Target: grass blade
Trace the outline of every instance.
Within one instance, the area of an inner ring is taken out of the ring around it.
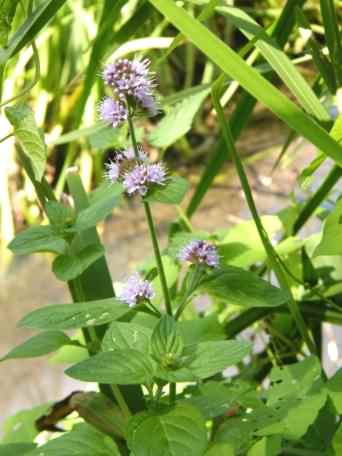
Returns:
[[[317,352],[315,346],[308,332],[305,322],[293,297],[281,264],[270,240],[259,216],[249,184],[248,180],[243,167],[240,157],[235,148],[234,140],[230,129],[229,122],[225,119],[223,110],[220,104],[220,98],[219,94],[220,88],[218,84],[213,87],[212,94],[214,107],[217,113],[220,125],[223,131],[223,135],[227,149],[229,150],[234,162],[248,206],[258,231],[261,240],[268,257],[269,262],[277,277],[279,283],[282,288],[287,291],[289,298],[288,304],[290,312],[296,323],[297,327],[309,349],[313,353]]]

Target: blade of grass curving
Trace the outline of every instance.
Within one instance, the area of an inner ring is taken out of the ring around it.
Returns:
[[[304,320],[299,310],[298,305],[294,299],[285,274],[270,240],[259,216],[249,184],[248,179],[245,173],[242,162],[238,153],[235,148],[234,140],[232,134],[229,123],[225,118],[223,110],[220,104],[220,81],[214,85],[212,92],[213,104],[217,113],[219,122],[222,130],[226,146],[232,157],[247,203],[267,255],[270,264],[276,276],[281,287],[288,292],[289,299],[288,304],[290,312],[310,352],[315,353],[316,349],[314,343],[309,334]]]
[[[339,31],[338,22],[337,16],[333,0],[320,0],[320,5],[325,35],[326,40],[329,51],[330,57],[334,67],[339,84],[342,84],[342,39]]]
[[[155,64],[155,67],[158,68],[174,50],[178,47],[183,43],[184,37],[180,32],[173,40],[172,44],[167,51],[163,52],[162,56],[159,58]],[[216,6],[218,6],[221,0],[210,0],[209,2],[197,17],[199,21],[203,22],[207,20],[214,14]]]
[[[274,39],[246,13],[241,9],[234,7],[220,7],[215,9],[225,16],[231,22],[250,40],[256,37],[255,45],[256,47],[291,91],[305,110],[317,118],[322,121],[329,121],[330,119],[327,112],[323,107],[314,92],[292,62],[280,48]]]
[[[56,14],[59,10],[66,2],[66,0],[47,0],[40,4],[28,17],[18,30],[13,34],[6,47],[0,49],[0,65],[4,64],[6,61],[17,53],[25,46],[33,40],[40,31]]]
[[[80,301],[90,301],[99,299],[103,299],[115,296],[111,278],[105,257],[103,256],[89,267],[79,278],[68,283],[72,295],[75,302]],[[80,178],[78,174],[73,173],[69,173],[67,177],[68,186],[75,203],[75,207],[77,212],[88,207],[89,203],[88,198]],[[139,386],[126,386],[119,386],[130,409],[134,412],[141,410],[145,407],[142,391]],[[95,227],[82,232],[82,242],[86,244],[93,243],[101,243]],[[108,326],[109,325],[103,325],[95,328],[97,338],[101,341]]]
[[[176,6],[172,0],[148,0],[161,12],[205,54],[219,67],[243,87],[272,111],[289,126],[319,148],[328,156],[334,159],[336,163],[342,166],[342,146],[336,143],[323,128],[279,90],[252,68],[227,45],[204,26],[186,13],[184,9]]]
[[[324,200],[342,176],[342,169],[338,166],[334,166],[322,183],[310,199],[306,202],[304,206],[301,210],[293,226],[293,234],[296,234],[301,229]]]
[[[297,23],[299,24],[299,30],[301,34],[305,35],[309,34],[309,38],[307,42],[307,46],[309,47],[314,63],[318,70],[320,75],[324,80],[329,90],[333,94],[335,94],[337,89],[337,84],[335,72],[333,67],[331,63],[328,59],[323,53],[320,46],[315,38],[310,24],[302,10],[300,8],[296,8]]]
[[[227,154],[223,139],[221,138],[218,143],[214,152],[209,162],[204,171],[187,208],[187,216],[190,217],[194,214],[201,202],[214,179],[227,159]],[[295,6],[302,6],[306,0],[288,0],[283,10],[272,31],[272,35],[280,46],[284,46],[295,22]],[[257,100],[247,92],[244,92],[241,97],[233,113],[231,120],[231,129],[235,142],[240,135],[241,131],[245,128],[254,109]]]

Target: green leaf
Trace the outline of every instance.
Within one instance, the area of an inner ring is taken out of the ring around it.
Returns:
[[[218,316],[215,314],[203,318],[192,320],[185,320],[178,322],[177,326],[185,345],[189,345],[196,344],[202,342],[223,340],[226,338],[223,326],[219,323]]]
[[[83,381],[90,382],[98,382],[106,384],[113,384],[126,385],[151,383],[153,372],[153,367],[148,357],[143,355],[141,351],[130,349],[123,349],[114,351],[102,352],[80,363],[73,366],[66,370],[66,374],[73,378]]]
[[[43,137],[36,124],[32,110],[29,106],[22,104],[18,104],[7,108],[6,107],[5,112],[7,117],[14,129],[15,136],[24,153],[30,160],[36,180],[40,182],[44,173],[47,156],[47,149]]]
[[[2,443],[7,444],[12,443],[33,442],[39,432],[35,425],[35,421],[49,410],[51,404],[44,404],[27,410],[23,410],[5,420],[2,430],[3,434]]]
[[[45,444],[39,447],[32,452],[29,456],[60,456],[64,455],[73,456],[119,456],[120,454],[112,438],[106,436],[88,424],[78,424],[69,432],[65,433],[60,437],[52,439]]]
[[[248,220],[235,225],[228,230],[219,247],[222,263],[234,266],[247,268],[259,261],[264,261],[268,258],[259,236],[258,231],[253,220]],[[278,216],[268,215],[260,218],[266,231],[269,237],[273,238],[278,233],[282,231],[282,224]]]
[[[151,339],[151,352],[155,360],[156,360],[166,367],[168,366],[172,366],[182,354],[184,346],[182,338],[179,333],[176,322],[171,316],[163,315],[154,329]]]
[[[96,261],[104,255],[104,249],[102,245],[98,244],[93,244],[95,245],[90,245],[82,249],[81,251],[74,255],[69,254],[65,255],[58,255],[53,262],[52,269],[57,278],[63,281],[69,281],[74,279],[81,275],[84,271]]]
[[[342,146],[332,139],[329,134],[291,101],[283,93],[270,83],[254,69],[249,66],[242,58],[203,25],[186,13],[184,9],[178,6],[171,0],[148,0],[199,49],[215,63],[224,72],[271,110],[291,128],[318,147],[328,156],[332,158],[341,166],[342,162]]]
[[[240,341],[218,341],[216,342],[206,342],[200,343],[196,346],[186,348],[183,353],[184,361],[184,367],[177,369],[165,369],[159,368],[156,376],[168,381],[175,382],[179,382],[198,381],[210,377],[239,362],[250,353],[250,344]]]
[[[33,311],[26,315],[23,319],[19,321],[18,326],[36,329],[46,329],[63,330],[74,329],[84,327],[101,325],[119,319],[130,311],[127,305],[114,298],[109,298],[103,300],[65,304],[49,305]]]
[[[234,448],[230,445],[223,443],[217,443],[213,445],[209,448],[209,449],[205,454],[205,456],[233,456],[235,455],[234,450]]]
[[[37,357],[53,352],[57,350],[62,346],[72,344],[72,340],[61,331],[46,331],[31,338],[26,341],[13,349],[6,355],[0,359],[0,361],[17,358],[26,358]]]
[[[16,10],[18,3],[19,5],[19,0],[3,0],[0,5],[0,46],[5,47],[7,44],[9,35],[11,30],[11,26]]]
[[[157,202],[167,204],[180,204],[184,198],[185,194],[189,188],[189,183],[183,178],[179,176],[171,176],[167,181],[166,185],[156,185],[148,191],[148,195],[143,199],[149,202]]]
[[[200,286],[201,290],[224,301],[229,304],[241,306],[250,308],[255,307],[277,307],[287,302],[289,298],[287,293],[283,290],[273,286],[253,273],[239,268],[231,267],[226,267],[216,272],[212,273],[206,278],[202,282]]]
[[[43,27],[49,22],[64,4],[67,0],[45,0],[39,5],[25,21],[17,31],[13,34],[6,47],[0,49],[0,64],[4,64],[7,60],[21,50],[26,45],[32,41]]]
[[[22,456],[28,453],[33,450],[36,446],[36,444],[32,443],[10,443],[12,444],[0,445],[0,456]]]
[[[174,106],[161,121],[156,129],[153,130],[149,137],[149,142],[154,146],[160,148],[167,148],[185,135],[190,129],[195,116],[199,110],[201,105],[210,92],[210,88],[205,87],[200,91],[185,98]]]
[[[332,378],[329,379],[326,385],[327,390],[330,397],[339,415],[341,415],[342,413],[342,369],[339,369]]]
[[[314,256],[318,256],[341,255],[342,253],[342,198],[336,202],[335,207],[326,219],[324,225],[323,232],[321,240],[319,244],[316,248],[314,252]]]
[[[248,452],[247,456],[278,456],[281,451],[281,437],[275,436],[271,437],[266,437],[257,442]]]
[[[118,436],[123,437],[125,433],[126,424],[121,412],[120,408],[104,395],[101,393],[87,392],[85,393],[81,393],[75,394],[72,398],[72,405],[75,409],[81,418],[102,432],[113,437]]]
[[[118,205],[120,195],[123,193],[123,186],[120,184],[115,184],[108,187],[107,186],[105,192],[103,189],[103,198],[97,198],[96,201],[92,202],[89,207],[80,211],[77,216],[74,226],[73,225],[72,230],[81,231],[96,226],[97,223],[105,219],[108,215],[112,213],[113,208]]]
[[[117,128],[115,129],[110,126],[108,128],[107,124],[106,126],[101,128],[96,131],[91,133],[88,137],[91,147],[98,149],[104,150],[110,148],[114,148],[119,149],[125,147],[127,143],[127,127]],[[87,132],[83,131],[86,129],[80,129],[79,132],[85,137]],[[60,140],[64,137],[60,137],[59,140]]]
[[[307,111],[320,120],[329,121],[330,119],[327,112],[323,107],[315,94],[303,77],[297,70],[293,63],[287,56],[278,46],[275,40],[269,36],[265,30],[245,12],[239,8],[219,7],[216,10],[223,14],[230,21],[250,40],[256,38],[254,45],[260,52],[287,86],[297,98],[303,107]]]
[[[179,403],[173,408],[159,413],[148,412],[144,412],[131,418],[128,428],[128,444],[134,456],[201,456],[204,452],[207,446],[207,434],[205,422],[199,411],[191,405],[184,403]]]
[[[133,349],[144,353],[148,353],[149,349],[150,340],[152,333],[150,329],[143,326],[132,323],[120,322],[113,322],[108,329],[105,334],[102,344],[103,351],[127,349]]]
[[[10,243],[8,247],[13,253],[21,255],[40,252],[51,252],[59,254],[64,254],[68,247],[67,242],[55,232],[54,228],[50,226],[33,226],[18,234]]]
[[[234,388],[230,385],[226,385],[216,381],[209,381],[199,385],[198,390],[193,393],[191,398],[187,400],[197,408],[198,408],[206,419],[211,419],[223,415],[228,412],[230,408],[238,403],[238,399],[244,394],[242,390]]]
[[[50,223],[58,228],[63,228],[67,225],[72,222],[74,217],[74,213],[73,209],[62,204],[56,201],[48,201],[45,206],[45,209]]]

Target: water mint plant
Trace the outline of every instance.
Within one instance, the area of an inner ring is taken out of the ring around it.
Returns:
[[[90,94],[99,101],[95,130],[77,126],[66,138],[88,135],[99,151],[96,158],[96,173],[104,181],[87,194],[77,167],[68,167],[78,154],[67,154],[63,179],[56,192],[46,171],[47,149],[43,135],[29,106],[20,102],[5,108],[16,140],[19,161],[36,193],[44,221],[21,231],[8,246],[15,254],[48,253],[55,279],[64,282],[70,293],[70,303],[46,305],[21,317],[18,326],[35,331],[34,335],[2,356],[1,363],[52,354],[64,363],[66,375],[79,383],[66,397],[49,397],[51,401],[6,422],[4,442],[0,446],[0,455],[57,456],[219,456],[338,455],[341,441],[341,370],[329,377],[322,362],[322,322],[341,324],[340,226],[342,210],[341,200],[319,207],[341,175],[340,116],[333,123],[321,102],[322,97],[335,96],[341,81],[339,66],[340,33],[333,2],[320,2],[324,30],[328,30],[327,47],[322,54],[312,37],[313,61],[322,70],[313,89],[303,78],[290,57],[282,50],[296,24],[308,29],[302,2],[287,1],[279,18],[267,32],[243,10],[218,2],[186,2],[183,6],[170,0],[150,0],[146,2],[128,2],[128,15],[113,35],[112,21],[123,5],[106,1],[101,19],[103,43],[115,41],[115,49],[108,53],[112,60],[103,67],[97,90]],[[302,179],[311,177],[329,155],[335,161],[328,177],[306,203],[295,203],[276,214],[260,216],[241,154],[236,150],[236,141],[251,114],[259,99],[294,130],[319,148],[318,157],[304,169]],[[121,205],[123,214],[141,206],[151,247],[125,281],[111,275],[97,227]],[[231,158],[252,219],[221,227],[206,231],[193,216],[227,156]],[[197,116],[206,113],[219,138],[198,183],[192,188],[164,151],[179,142],[191,153],[197,142],[187,136]],[[164,97],[162,120],[149,118],[160,111],[157,79],[152,67],[170,82],[170,67],[162,68],[168,55],[184,45],[187,51],[171,61],[179,69],[185,56],[184,90]],[[205,26],[216,18],[243,33],[251,43],[237,53]],[[48,0],[23,29],[31,33],[3,48],[3,59],[28,42],[56,5]],[[163,203],[175,206],[174,215],[161,239],[155,215]],[[181,32],[159,60],[150,46],[166,44],[158,36],[165,28]],[[312,214],[325,223],[321,232],[309,236],[298,234]],[[155,25],[161,15],[166,17],[147,42],[140,35],[149,21]],[[87,71],[76,112],[87,103],[91,74]],[[237,90],[241,92],[234,115],[223,107]],[[202,52],[196,70],[205,67],[200,79],[191,66],[195,58],[193,44]],[[294,96],[289,99],[273,81],[275,72]],[[100,62],[102,43],[96,37],[92,59]],[[253,65],[243,59],[253,46],[257,48]],[[138,45],[139,54],[154,56],[125,58]],[[139,26],[138,39],[121,44]],[[209,304],[198,309],[201,298]],[[258,335],[263,346],[254,346]]]

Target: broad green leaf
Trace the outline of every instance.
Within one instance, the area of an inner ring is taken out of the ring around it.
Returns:
[[[226,368],[239,362],[250,353],[250,344],[240,341],[214,341],[212,342],[203,342],[193,347],[189,347],[183,352],[184,360],[184,366],[177,369],[165,369],[159,368],[156,374],[156,376],[168,381],[175,382],[179,382],[198,381],[212,376],[221,372]]]
[[[106,125],[105,127],[90,134],[88,137],[91,147],[104,150],[110,148],[114,148],[119,149],[125,147],[127,143],[127,127],[125,126],[122,128],[117,128],[115,129]],[[83,133],[84,136],[84,130]]]
[[[291,101],[279,90],[245,62],[242,58],[203,25],[188,14],[183,8],[179,7],[171,0],[148,0],[199,49],[215,63],[219,68],[242,86],[246,90],[271,110],[291,128],[311,142],[342,166],[342,146],[332,139],[329,134]]]
[[[168,366],[173,365],[182,354],[184,346],[182,338],[179,333],[176,321],[170,315],[163,315],[155,327],[151,337],[151,352],[154,358],[163,365]]]
[[[36,444],[32,443],[9,443],[11,444],[0,445],[0,456],[22,456],[27,454],[33,450],[36,446]]]
[[[21,50],[26,45],[32,41],[43,27],[49,22],[64,4],[67,0],[45,0],[39,4],[39,5],[12,36],[9,41],[6,47],[0,49],[0,64],[4,64],[7,60]]]
[[[62,346],[72,344],[72,340],[61,331],[46,331],[34,336],[18,346],[13,349],[6,355],[0,359],[0,361],[17,358],[26,358],[37,357],[53,352],[57,350]]]
[[[332,446],[335,452],[335,455],[333,456],[336,456],[342,453],[342,426],[341,423],[337,431],[334,436],[332,443]]]
[[[72,230],[80,231],[85,230],[94,226],[99,222],[105,219],[108,215],[112,213],[113,208],[118,205],[120,195],[123,193],[123,188],[121,184],[115,184],[110,187],[106,187],[106,193],[103,198],[99,198],[94,202],[91,203],[89,207],[80,211],[77,216],[74,226],[73,225]]]
[[[68,247],[67,242],[55,232],[54,228],[50,226],[33,226],[19,233],[11,242],[8,247],[13,253],[21,255],[40,252],[51,252],[59,254],[65,253]]]
[[[190,129],[195,116],[199,110],[201,105],[210,92],[210,88],[205,87],[199,92],[192,94],[184,99],[173,107],[170,110],[149,136],[149,142],[156,147],[161,148],[167,148],[185,135]]]
[[[94,244],[86,247],[76,254],[72,255],[73,254],[59,255],[53,262],[52,269],[57,278],[63,281],[69,281],[74,279],[81,275],[84,271],[96,261],[104,255],[104,249],[102,245],[98,244]]]
[[[120,322],[113,322],[108,329],[105,334],[102,344],[103,351],[107,351],[125,349],[132,349],[140,351],[147,354],[149,350],[150,339],[152,332],[150,329],[143,326],[132,323]]]
[[[72,208],[64,205],[56,201],[48,201],[45,206],[46,212],[51,225],[56,226],[57,229],[61,229],[63,228],[73,221],[74,216],[74,212]]]
[[[183,178],[179,176],[171,176],[168,180],[166,184],[162,186],[161,185],[157,185],[149,191],[148,195],[144,199],[149,202],[157,202],[167,204],[180,204],[184,198],[185,194],[189,188],[189,183]]]
[[[221,13],[239,29],[250,40],[256,38],[254,45],[260,52],[287,86],[297,98],[303,107],[307,111],[319,119],[326,121],[330,120],[327,112],[323,107],[315,94],[303,77],[297,70],[292,62],[287,56],[278,46],[275,40],[269,36],[265,30],[245,12],[239,8],[223,7],[219,7],[215,9]]]
[[[50,404],[44,404],[27,410],[23,410],[12,416],[6,419],[3,425],[2,429],[3,437],[1,442],[4,444],[15,443],[29,442],[33,442],[39,432],[35,425],[35,421],[47,412],[50,408]]]
[[[178,403],[175,407],[161,412],[144,412],[131,418],[128,427],[128,444],[134,456],[197,456],[202,456],[207,446],[207,433],[204,419],[198,410],[189,404],[183,403]]]
[[[93,427],[87,424],[77,424],[70,432],[66,432],[62,436],[52,439],[45,444],[40,446],[31,453],[30,456],[60,456],[64,455],[73,456],[119,456],[120,454],[115,443],[111,437],[105,435],[97,430]]]
[[[118,435],[122,438],[125,434],[126,424],[119,407],[115,404],[102,393],[88,392],[84,393],[79,393],[74,395],[71,400],[73,406],[81,418],[102,432],[111,436],[114,437]]]
[[[232,388],[231,385],[226,385],[219,382],[209,381],[198,386],[198,391],[194,391],[191,397],[188,401],[197,408],[198,408],[206,419],[211,419],[223,415],[228,412],[230,408],[238,403],[238,399],[242,396],[243,392],[238,389]]]
[[[339,415],[341,415],[342,413],[342,369],[339,369],[333,377],[329,379],[326,385],[327,390],[330,397]]]
[[[7,44],[9,35],[11,30],[11,26],[16,10],[18,3],[19,5],[19,0],[3,0],[0,5],[0,46],[5,47]]]
[[[66,374],[73,378],[83,381],[90,382],[95,382],[107,384],[114,384],[127,385],[151,383],[153,372],[153,367],[148,357],[143,355],[142,352],[132,349],[123,349],[114,351],[102,352],[80,363],[73,366],[66,370]]]
[[[48,142],[49,145],[59,145],[68,143],[76,141],[85,138],[92,137],[92,135],[97,136],[102,136],[102,135],[106,136],[106,131],[109,130],[117,135],[117,130],[107,126],[108,125],[104,125],[102,121],[100,121],[89,127],[82,128],[75,130],[71,131],[60,136],[58,138]],[[112,145],[115,146],[115,144],[113,141]],[[95,147],[97,146],[92,146]]]
[[[254,273],[238,268],[228,266],[223,269],[212,273],[201,282],[200,289],[203,291],[222,300],[228,304],[241,306],[250,308],[255,307],[276,307],[288,302],[288,295],[285,291],[274,286],[262,279]]]
[[[217,443],[213,445],[209,448],[209,449],[205,454],[205,456],[235,456],[234,449],[232,446],[224,443]]]
[[[26,315],[23,319],[19,321],[18,326],[36,329],[47,329],[62,330],[75,329],[83,327],[101,325],[119,319],[130,311],[127,305],[114,298],[109,298],[104,300],[85,302],[81,302],[70,304],[65,304],[49,305],[33,311]]]
[[[228,230],[221,243],[219,248],[222,259],[221,262],[224,264],[228,264],[234,266],[247,268],[256,262],[266,260],[267,256],[256,227],[253,220],[248,220],[235,225]],[[282,224],[278,216],[268,215],[260,218],[266,231],[269,237],[272,238],[278,233],[282,231]]]
[[[223,340],[226,338],[225,333],[223,327],[219,322],[217,315],[215,314],[202,318],[193,320],[185,320],[178,322],[178,328],[183,340],[185,345],[189,345],[196,344],[202,342]]]
[[[281,437],[274,436],[272,437],[266,437],[257,442],[252,448],[248,451],[247,456],[278,456],[281,451]]]
[[[6,107],[5,112],[7,117],[14,129],[15,136],[24,153],[30,160],[33,170],[35,179],[40,182],[44,173],[47,156],[47,149],[43,137],[36,124],[32,110],[29,106],[22,104],[18,104],[7,108]]]
[[[318,256],[341,255],[342,253],[342,199],[337,201],[337,202],[335,207],[326,219],[324,224],[322,237],[320,242],[314,252],[314,256]]]

